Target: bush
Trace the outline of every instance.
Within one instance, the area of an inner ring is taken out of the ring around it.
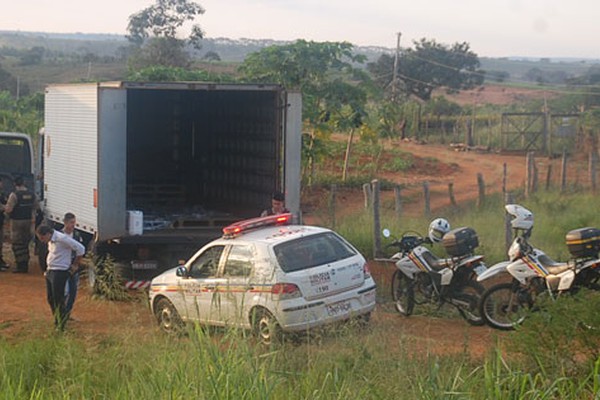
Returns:
[[[548,297],[539,302],[539,311],[531,313],[525,321],[510,338],[510,342],[514,350],[523,355],[526,370],[542,372],[546,375],[558,377],[588,372],[600,355],[600,314],[598,310],[600,306],[600,292],[581,289],[577,294],[572,296],[564,295],[554,300]]]
[[[110,300],[118,300],[116,301],[130,300],[131,298],[125,289],[123,282],[114,259],[109,255],[102,257],[95,257],[89,271],[89,272],[95,276],[93,287],[93,291],[94,297]]]

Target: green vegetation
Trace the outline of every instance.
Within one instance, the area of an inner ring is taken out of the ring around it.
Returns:
[[[107,300],[117,300],[115,301],[131,300],[131,296],[124,287],[122,278],[116,262],[110,254],[104,257],[93,256],[90,252],[86,259],[86,263],[88,267],[86,271],[86,278],[94,277],[93,292],[94,297]]]
[[[578,193],[560,193],[552,191],[535,193],[527,200],[517,193],[514,202],[522,205],[533,212],[535,221],[530,243],[543,250],[556,261],[567,261],[569,254],[565,242],[565,234],[571,230],[589,226],[600,227],[600,205],[595,195]],[[425,234],[431,219],[438,216],[447,218],[453,228],[464,226],[471,226],[477,231],[480,245],[476,252],[486,255],[486,263],[490,265],[506,259],[505,242],[505,214],[500,194],[487,196],[485,206],[477,207],[472,204],[464,204],[456,209],[439,210],[429,217],[413,217],[403,216],[399,218],[395,214],[393,201],[382,201],[381,206],[381,223],[395,235],[399,236],[404,232],[411,230]],[[359,214],[336,222],[336,230],[358,247],[362,254],[372,255],[372,233],[368,231],[372,225],[372,211],[362,209]],[[320,224],[330,226],[327,211],[319,215]],[[443,249],[436,245],[434,252],[443,254]]]
[[[577,295],[544,305],[543,312],[533,314],[518,331],[502,337],[481,357],[470,356],[466,337],[463,352],[439,354],[406,334],[390,335],[390,327],[376,320],[368,331],[345,325],[299,344],[285,343],[280,347],[265,349],[239,331],[214,331],[193,327],[184,338],[166,337],[154,330],[140,334],[138,328],[105,336],[89,337],[75,333],[41,338],[25,334],[11,340],[0,339],[0,397],[11,399],[97,398],[356,399],[426,398],[497,399],[588,399],[600,397],[599,318],[600,295],[583,291]],[[366,58],[348,43],[319,43],[300,41],[280,46],[262,47],[244,60],[241,68],[224,62],[188,63],[186,58],[179,59],[186,68],[157,66],[150,62],[169,42],[168,38],[149,47],[138,61],[148,68],[125,70],[129,50],[118,40],[119,55],[95,54],[92,44],[69,54],[38,43],[22,48],[1,48],[0,130],[25,132],[34,136],[43,124],[43,87],[49,83],[118,79],[151,80],[208,80],[218,82],[244,81],[278,83],[303,91],[306,131],[303,152],[304,180],[318,189],[334,183],[341,187],[359,187],[377,177],[384,191],[393,188],[385,174],[410,171],[417,160],[411,155],[383,148],[383,140],[407,138],[445,143],[465,140],[465,133],[472,129],[472,145],[499,146],[501,112],[537,112],[545,106],[552,112],[563,113],[586,110],[577,126],[581,142],[597,140],[600,124],[597,85],[592,69],[582,63],[577,87],[545,86],[565,77],[557,65],[544,61],[528,63],[519,74],[534,88],[542,87],[560,95],[547,101],[516,102],[505,107],[487,105],[464,107],[437,96],[424,104],[407,98],[409,92],[429,99],[428,76],[418,76],[423,86],[404,88],[389,84],[392,77],[389,55],[377,64],[381,73],[370,76],[362,65]],[[534,211],[536,223],[531,241],[558,261],[569,257],[564,241],[566,231],[586,226],[600,227],[600,204],[594,195],[546,192],[515,201]],[[506,258],[503,202],[499,196],[490,196],[483,207],[463,206],[458,209],[435,212],[448,218],[453,227],[471,226],[479,233],[480,251],[489,266]],[[430,50],[454,51],[465,56],[464,63],[474,75],[444,77],[449,88],[465,88],[482,81],[476,56],[466,43],[450,50],[424,39],[417,48],[406,53],[419,66]],[[369,257],[372,253],[372,216],[365,210],[335,221],[335,228]],[[397,235],[409,230],[424,233],[431,217],[396,217],[392,200],[382,201],[382,224]],[[112,260],[104,264],[106,274],[97,281],[99,294],[109,299],[123,299]],[[515,85],[515,74],[485,60],[484,68],[494,70],[493,78]],[[318,210],[323,225],[334,225],[326,208]],[[223,52],[210,46],[211,60],[224,59]],[[379,298],[385,300],[388,286],[379,281]],[[333,132],[347,135],[343,143],[330,140]],[[408,89],[401,97],[391,89]],[[179,57],[184,47],[175,47]],[[328,194],[323,190],[324,205]]]
[[[423,342],[403,332],[394,333],[386,319],[375,319],[367,330],[351,324],[345,324],[270,348],[264,348],[245,332],[192,326],[183,337],[165,336],[156,329],[142,332],[135,325],[129,330],[91,337],[75,332],[42,338],[27,334],[9,340],[0,338],[0,384],[4,399],[108,398],[289,399],[451,399],[592,399],[600,395],[600,314],[600,293],[582,291],[574,296],[543,304],[542,311],[533,313],[517,331],[498,336],[485,354],[475,355],[469,352],[468,326],[463,337],[454,338],[463,350],[439,351],[439,344]],[[569,230],[583,226],[600,226],[600,205],[592,195],[545,193],[518,202],[534,212],[535,224],[532,242],[555,258],[566,258],[564,235]],[[503,259],[503,209],[499,197],[491,197],[483,208],[470,207],[436,214],[446,216],[454,226],[473,226],[479,234],[482,252],[490,264]],[[366,254],[371,254],[371,218],[366,211],[340,220],[336,229]],[[396,218],[388,205],[384,204],[383,222],[396,235],[408,230],[424,232],[430,218]],[[388,286],[379,281],[379,307],[386,307]]]
[[[533,339],[539,333],[526,326],[512,336],[498,339],[496,346],[480,357],[469,356],[467,341],[463,351],[438,353],[405,334],[390,334],[389,326],[375,322],[367,330],[351,325],[343,325],[313,337],[267,349],[257,344],[242,332],[231,330],[209,330],[196,326],[189,329],[187,335],[177,338],[164,335],[155,330],[140,334],[136,328],[95,339],[68,333],[44,338],[21,338],[12,342],[0,338],[0,362],[2,397],[8,399],[120,398],[221,399],[439,399],[443,398],[478,399],[567,399],[595,398],[600,392],[597,376],[600,371],[600,359],[584,347],[574,358],[574,343],[589,340],[586,332],[576,331],[571,337],[570,346],[563,344],[558,352],[550,348],[555,342],[548,343],[537,340],[530,346],[521,345],[516,352],[510,346],[524,338]],[[543,330],[545,339],[552,335],[556,324],[533,325]],[[600,303],[596,297],[586,304],[596,310]],[[579,314],[571,313],[570,318],[576,320]],[[560,326],[555,333],[563,332]]]

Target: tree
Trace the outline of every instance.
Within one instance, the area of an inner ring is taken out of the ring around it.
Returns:
[[[368,77],[352,64],[365,62],[364,56],[354,54],[352,44],[345,42],[325,42],[321,43],[299,40],[292,44],[281,46],[270,46],[247,56],[239,69],[243,79],[255,82],[278,83],[289,89],[300,90],[303,96],[303,116],[309,132],[303,153],[307,158],[305,173],[311,184],[315,158],[322,154],[319,147],[322,138],[327,136],[334,129],[356,128],[362,124],[366,113],[365,108]],[[350,137],[346,158],[349,155],[352,135]]]
[[[403,91],[424,101],[429,100],[434,89],[444,87],[451,93],[460,90],[467,90],[482,84],[484,80],[484,72],[479,69],[480,63],[477,55],[471,51],[467,43],[456,43],[450,47],[438,43],[434,40],[423,39],[414,42],[415,49],[406,49],[399,59],[397,77],[402,83]],[[393,84],[394,60],[391,55],[384,54],[374,63],[368,64],[368,69],[382,88],[389,88]]]
[[[505,71],[493,70],[491,70],[486,71],[486,78],[493,81],[498,82],[500,83],[505,81],[510,78],[510,74],[509,73]]]
[[[22,56],[19,64],[23,66],[30,65],[37,65],[41,64],[45,53],[45,48],[40,46],[36,46],[24,52]]]
[[[203,60],[211,62],[214,61],[221,61],[221,59],[219,55],[216,51],[208,51],[202,58]]]
[[[7,91],[0,90],[0,131],[13,132],[20,132],[27,133],[35,137],[35,135],[43,125],[44,93],[38,93],[28,96],[24,96],[17,100]]]
[[[157,0],[155,4],[140,11],[130,16],[127,29],[128,33],[127,39],[139,48],[133,60],[136,67],[152,65],[177,66],[187,67],[190,63],[190,56],[185,50],[186,45],[190,44],[197,49],[201,48],[201,41],[204,35],[200,26],[196,24],[192,25],[190,35],[184,40],[177,37],[178,30],[186,23],[194,21],[197,16],[204,13],[204,9],[197,3],[187,0]]]
[[[20,82],[18,78],[14,76],[0,65],[0,91],[5,91],[9,92],[13,96],[21,96],[28,95],[30,91],[28,85]]]
[[[152,66],[177,67],[187,68],[191,65],[191,60],[189,56],[185,51],[185,45],[183,41],[173,38],[162,38],[152,38],[144,47],[133,53],[129,60],[129,65],[135,69],[141,69]]]

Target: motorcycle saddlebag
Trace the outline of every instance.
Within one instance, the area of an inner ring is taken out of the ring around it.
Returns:
[[[443,236],[442,243],[448,255],[453,257],[457,257],[469,254],[479,245],[477,233],[471,227],[460,227],[450,231]]]
[[[568,232],[566,235],[566,242],[569,252],[575,257],[596,257],[600,251],[600,229],[589,227],[577,229]]]

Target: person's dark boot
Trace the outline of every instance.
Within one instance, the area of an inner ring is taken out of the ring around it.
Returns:
[[[28,273],[28,263],[26,263],[20,262],[22,263],[18,263],[16,269],[12,272],[15,273]]]
[[[2,251],[2,247],[0,244],[0,272],[5,271],[9,269],[9,267],[5,262],[3,258]]]

